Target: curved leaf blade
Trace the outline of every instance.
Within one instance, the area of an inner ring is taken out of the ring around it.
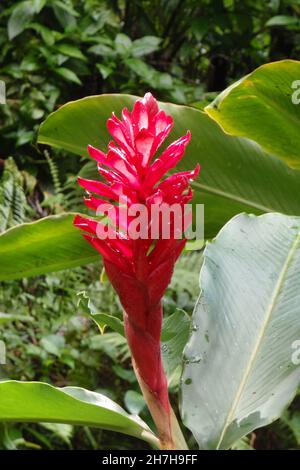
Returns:
[[[112,330],[124,337],[125,337],[124,323],[119,318],[109,314],[101,313],[96,313],[94,314],[90,314],[90,318],[95,322],[99,329],[102,333],[105,326],[109,326]]]
[[[9,280],[38,275],[87,264],[100,260],[100,255],[85,241],[80,233],[73,225],[73,221],[75,214],[69,213],[65,214],[50,216],[31,223],[25,223],[12,228],[8,230],[0,235],[0,281]]]
[[[208,449],[229,448],[240,438],[255,429],[265,425],[278,418],[295,394],[300,380],[300,367],[293,359],[293,343],[300,338],[300,218],[274,214],[268,214],[258,217],[243,214],[236,217],[225,226],[213,242],[205,249],[203,265],[200,276],[201,293],[193,315],[193,330],[185,352],[185,362],[182,387],[182,414],[187,427],[191,429],[201,448]]]
[[[185,158],[180,162],[179,169],[191,169],[197,162],[201,162],[201,172],[194,185],[194,202],[205,204],[205,236],[209,238],[216,235],[217,231],[233,216],[243,211],[259,213],[275,211],[300,215],[300,172],[292,170],[279,160],[265,153],[257,144],[250,140],[229,136],[223,133],[219,125],[202,112],[188,107],[161,103],[161,107],[174,118],[174,128],[169,138],[169,142],[184,134],[188,128],[192,133],[192,139],[187,149]],[[113,111],[119,116],[123,107],[131,109],[136,97],[127,95],[102,95],[88,97],[66,104],[50,115],[40,128],[38,142],[61,148],[79,155],[87,155],[87,145],[90,144],[105,150],[110,139],[106,126],[106,121]]]
[[[177,387],[180,381],[180,377],[182,372],[182,357],[184,348],[188,340],[191,320],[188,314],[182,310],[177,309],[176,311],[169,316],[164,318],[163,321],[161,339],[161,348],[163,364],[168,381],[169,388]]]
[[[293,168],[300,168],[300,108],[299,104],[300,98],[300,62],[291,60],[284,60],[261,66],[253,72],[231,86],[219,95],[205,110],[214,120],[220,124],[225,132],[233,135],[246,137],[252,139],[258,143],[268,152],[279,157]]]
[[[77,425],[93,426],[133,436],[157,446],[158,440],[144,422],[138,418],[127,413],[118,405],[106,396],[77,387],[71,387],[57,388],[45,383],[35,382],[4,381],[0,383],[0,422],[50,422]]]

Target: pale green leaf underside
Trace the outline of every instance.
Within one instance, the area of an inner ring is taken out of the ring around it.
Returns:
[[[274,214],[268,214],[258,217],[241,214],[225,226],[214,241],[206,247],[200,278],[201,294],[193,315],[193,331],[185,351],[186,362],[183,375],[182,396],[182,412],[185,423],[192,431],[201,448],[208,449],[228,448],[243,435],[276,419],[293,397],[300,381],[300,367],[293,360],[293,343],[300,338],[300,218]]]

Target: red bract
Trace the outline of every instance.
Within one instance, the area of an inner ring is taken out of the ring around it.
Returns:
[[[199,165],[193,170],[174,174],[161,181],[162,177],[180,161],[190,140],[190,132],[167,147],[160,156],[155,159],[155,154],[172,129],[173,121],[163,110],[159,110],[157,102],[149,92],[141,99],[136,102],[131,113],[125,108],[122,112],[122,121],[113,114],[107,122],[108,129],[114,140],[109,142],[107,154],[91,146],[87,146],[90,156],[98,162],[98,171],[107,183],[78,178],[79,184],[88,191],[88,196],[85,201],[88,207],[97,210],[97,214],[107,214],[106,209],[109,202],[114,204],[115,214],[112,218],[117,227],[112,237],[101,239],[98,229],[105,227],[91,219],[76,216],[74,224],[85,232],[84,236],[102,255],[106,272],[121,301],[124,311],[125,329],[132,355],[134,366],[143,389],[147,388],[169,416],[170,412],[166,377],[163,370],[160,347],[160,342],[162,319],[162,298],[172,276],[174,265],[184,246],[186,239],[175,237],[173,233],[167,240],[162,237],[161,226],[156,241],[151,238],[151,227],[154,221],[150,218],[143,230],[144,238],[133,239],[127,230],[134,217],[124,220],[119,202],[121,196],[128,209],[135,203],[143,204],[146,209],[150,210],[152,205],[172,204],[177,203],[183,207],[193,196],[188,183],[198,175]]]

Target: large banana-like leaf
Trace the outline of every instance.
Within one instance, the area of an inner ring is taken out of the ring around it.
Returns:
[[[285,60],[264,65],[231,86],[223,92],[205,109],[209,115],[219,123],[225,131],[233,135],[248,137],[259,143],[265,150],[280,157],[291,167],[300,168],[300,61]]]
[[[267,214],[257,217],[242,214],[236,217],[225,226],[205,250],[204,261],[200,276],[201,293],[194,312],[192,333],[185,351],[185,362],[182,386],[182,415],[185,423],[193,433],[202,449],[222,449],[231,447],[234,442],[251,431],[276,419],[292,399],[300,381],[300,363],[295,358],[295,347],[300,338],[300,218],[276,214]]]
[[[194,202],[205,204],[205,237],[214,236],[224,223],[241,211],[258,213],[274,211],[300,215],[300,172],[291,170],[279,160],[267,154],[256,144],[250,140],[229,136],[223,133],[219,126],[203,112],[189,107],[161,103],[161,107],[174,118],[174,128],[168,141],[178,138],[190,129],[192,133],[192,139],[178,169],[189,169],[194,167],[197,162],[201,162],[201,172],[194,186],[195,191]],[[102,95],[84,98],[74,102],[68,103],[50,115],[40,128],[37,142],[63,148],[79,155],[87,155],[87,145],[91,144],[105,150],[110,139],[106,126],[106,121],[113,111],[119,116],[123,107],[131,109],[136,97],[125,95]]]
[[[0,235],[0,281],[8,280],[37,275],[69,268],[94,262],[100,260],[100,256],[97,253],[83,238],[78,229],[73,226],[73,221],[75,214],[68,213],[59,215],[50,216],[31,223],[25,223],[10,229]]]
[[[81,425],[99,427],[103,429],[115,431],[136,437],[149,442],[152,446],[157,446],[158,440],[146,424],[140,418],[128,414],[121,407],[106,396],[77,387],[71,387],[57,388],[45,383],[33,382],[4,381],[0,383],[0,422],[42,422],[67,423],[75,425]]]

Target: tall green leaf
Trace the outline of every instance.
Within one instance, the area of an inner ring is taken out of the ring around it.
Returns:
[[[32,382],[5,381],[0,383],[0,422],[48,422],[99,427],[103,429],[110,430],[133,436],[146,441],[157,447],[157,439],[145,423],[140,419],[127,413],[118,405],[106,396],[77,387],[56,388],[46,383]]]
[[[73,225],[74,213],[65,214],[50,216],[31,223],[25,223],[10,229],[0,235],[0,281],[32,276],[60,270],[87,264],[100,260],[100,256],[97,253],[83,238],[79,231]]]
[[[295,394],[300,380],[299,360],[295,360],[295,347],[300,338],[300,218],[274,214],[268,214],[258,217],[242,214],[230,221],[204,251],[204,262],[200,276],[201,293],[194,312],[192,333],[185,351],[185,362],[182,386],[182,415],[185,423],[194,435],[201,449],[222,449],[231,447],[238,439],[255,429],[265,425],[278,418]]]
[[[291,167],[300,169],[300,61],[285,60],[264,65],[231,86],[222,93],[205,109],[208,114],[219,123],[226,132],[233,135],[247,137],[257,142],[268,152],[281,158]]]
[[[9,40],[11,40],[24,31],[29,24],[33,17],[35,13],[39,13],[43,8],[47,0],[26,0],[21,2],[20,2],[13,8],[12,13],[9,19],[7,24],[8,36]]]
[[[300,173],[287,168],[281,161],[265,153],[258,145],[251,141],[226,135],[214,121],[201,111],[183,106],[161,103],[162,108],[173,116],[175,125],[168,142],[177,138],[190,129],[193,135],[185,156],[178,167],[180,169],[192,168],[197,162],[201,162],[201,172],[194,185],[195,192],[194,201],[205,204],[205,237],[213,237],[224,223],[234,215],[243,211],[259,213],[273,211],[283,212],[289,214],[300,214]],[[87,155],[87,145],[90,144],[105,150],[110,139],[106,126],[106,121],[113,111],[119,116],[123,107],[131,108],[136,98],[128,95],[103,95],[89,97],[64,105],[58,110],[50,115],[40,128],[38,139],[40,143],[62,148],[79,155]]]

